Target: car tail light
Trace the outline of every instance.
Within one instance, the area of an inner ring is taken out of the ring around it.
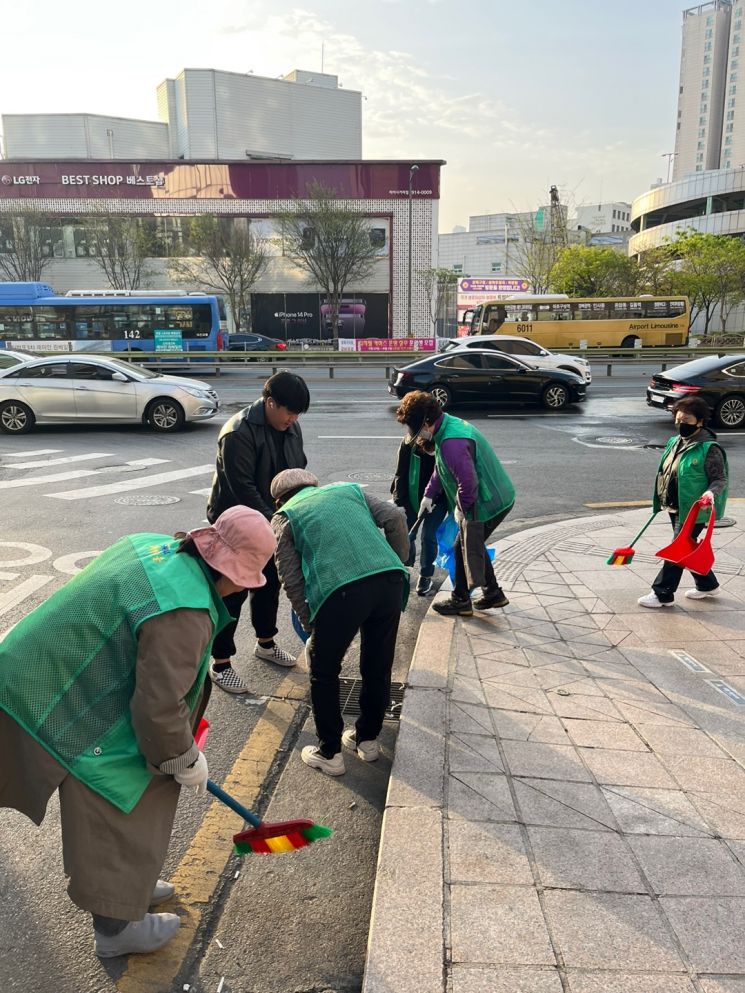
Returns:
[[[701,388],[698,386],[694,386],[685,384],[673,383],[671,387],[672,390],[678,392],[685,394],[693,394],[699,392]]]
[[[287,348],[287,344],[283,342],[277,342],[276,345],[276,349],[280,350],[284,350]]]
[[[218,331],[216,340],[217,344],[217,350],[219,351],[224,350],[225,346],[225,341],[224,336],[222,331]]]

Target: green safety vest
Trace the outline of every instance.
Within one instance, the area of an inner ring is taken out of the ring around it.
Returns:
[[[711,446],[719,444],[715,441],[703,441],[686,446],[677,463],[678,504],[678,516],[680,521],[684,521],[693,504],[708,489],[709,483],[704,469],[706,457]],[[724,490],[715,496],[714,503],[716,519],[721,519],[725,511],[728,492],[728,485]],[[674,445],[680,440],[678,435],[674,435],[669,440],[661,458],[658,468],[659,473],[666,457]],[[662,508],[655,483],[653,491],[653,509],[656,513]],[[696,522],[707,522],[709,518],[709,508],[704,508],[698,513]],[[725,469],[728,478],[728,466],[726,453],[721,449],[724,457]]]
[[[408,571],[387,541],[371,515],[360,486],[343,483],[303,489],[282,506],[279,512],[285,515],[290,523],[294,545],[301,559],[306,598],[312,621],[323,604],[331,594],[344,585],[377,573],[398,570],[408,577]],[[408,598],[408,583],[403,583],[402,611]]]
[[[179,543],[166,535],[145,533],[124,537],[106,550],[52,596],[18,623],[0,644],[0,707],[75,777],[127,814],[134,808],[153,776],[138,745],[130,717],[130,700],[134,693],[138,646],[137,633],[142,622],[180,607],[208,610],[215,634],[231,620],[212,581],[198,560],[187,554],[175,554]],[[198,705],[210,658],[210,640],[185,702],[192,713]]]
[[[421,459],[418,453],[412,449],[410,456],[408,476],[409,498],[409,502],[415,510],[418,508],[419,490],[419,485],[421,473]]]
[[[453,438],[467,439],[473,443],[475,464],[478,486],[475,514],[475,520],[488,521],[513,505],[515,498],[514,486],[488,441],[481,432],[468,422],[444,413],[440,427],[434,436],[436,468],[450,509],[455,509],[458,483],[442,457],[441,446],[444,441]]]

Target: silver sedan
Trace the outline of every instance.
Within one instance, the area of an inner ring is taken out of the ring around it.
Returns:
[[[186,421],[204,420],[215,415],[219,407],[219,398],[209,384],[193,379],[160,374],[113,359],[71,355],[34,359],[0,371],[0,431],[10,434],[25,434],[37,423],[80,421],[95,423],[138,422],[147,423],[154,431],[169,432],[180,429]]]

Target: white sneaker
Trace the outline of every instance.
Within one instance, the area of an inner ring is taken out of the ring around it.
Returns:
[[[716,586],[714,589],[706,591],[700,590],[696,588],[690,589],[685,592],[685,597],[694,600],[702,600],[708,598],[713,598],[719,596],[721,591],[720,587]]]
[[[265,648],[257,641],[254,652],[255,656],[263,660],[272,662],[283,667],[294,667],[297,663],[297,658],[275,644],[272,648]]]
[[[215,664],[214,659],[209,666],[209,674],[213,683],[226,692],[232,694],[243,694],[249,692],[248,687],[233,669],[232,664],[221,670],[214,669]]]
[[[146,914],[142,920],[130,923],[116,936],[105,936],[94,930],[94,952],[100,958],[111,958],[124,955],[152,952],[164,946],[178,931],[180,924],[180,918],[174,914],[161,913],[163,914]]]
[[[377,740],[361,741],[357,741],[355,728],[346,728],[342,735],[342,742],[344,746],[353,751],[365,762],[374,762],[379,758],[380,752],[379,746]]]
[[[650,592],[650,593],[637,599],[637,603],[643,607],[656,609],[657,608],[670,607],[674,606],[674,602],[664,602],[660,601],[654,592]]]
[[[175,886],[171,883],[164,880],[158,879],[154,888],[151,898],[150,905],[154,906],[165,902],[173,897],[175,893]]]
[[[318,746],[305,746],[301,751],[301,759],[307,765],[331,776],[339,776],[345,773],[345,766],[342,753],[338,752],[330,759],[323,756]]]

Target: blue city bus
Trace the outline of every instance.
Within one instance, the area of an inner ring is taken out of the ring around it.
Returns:
[[[162,350],[215,352],[223,349],[227,338],[222,329],[217,297],[209,295],[145,291],[73,291],[65,296],[57,296],[52,287],[40,282],[0,283],[0,348],[34,351],[90,351],[129,352]]]

